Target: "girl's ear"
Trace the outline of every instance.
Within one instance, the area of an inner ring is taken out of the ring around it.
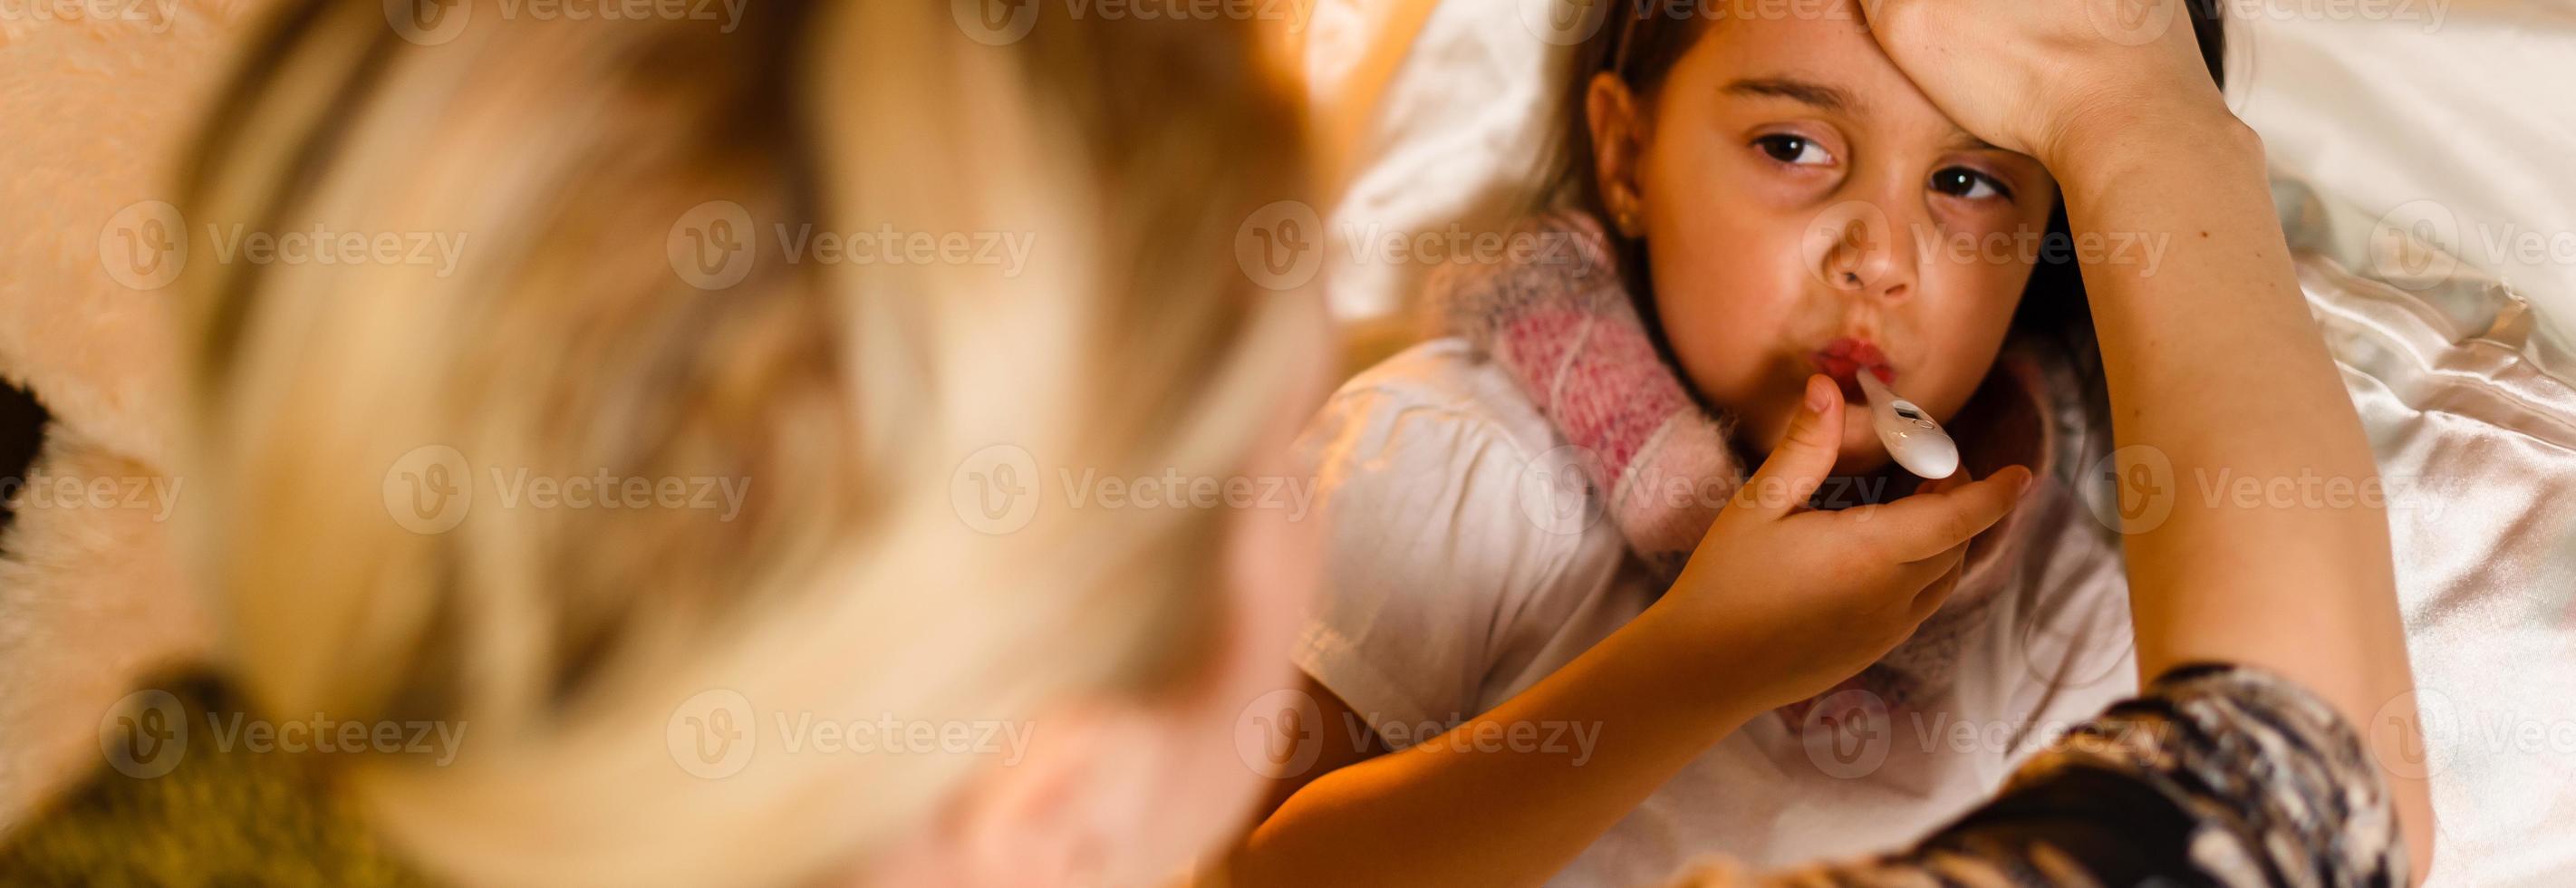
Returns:
[[[1634,239],[1642,233],[1642,190],[1639,185],[1639,169],[1647,137],[1645,116],[1637,98],[1622,79],[1609,72],[1600,72],[1590,81],[1586,95],[1586,110],[1590,134],[1596,188],[1616,228],[1623,235]]]

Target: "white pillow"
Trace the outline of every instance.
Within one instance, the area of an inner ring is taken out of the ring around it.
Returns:
[[[2224,0],[2231,11],[2228,94],[2231,107],[2261,134],[2276,174],[2312,186],[2324,213],[2317,246],[2357,273],[2384,280],[2415,279],[2444,268],[2442,256],[2404,249],[2407,232],[2510,287],[2539,311],[2536,335],[2565,348],[2576,341],[2576,8],[2562,3],[2508,3],[2489,0]]]
[[[1360,104],[1364,115],[1350,131],[1354,144],[1326,150],[1350,158],[1351,175],[1328,220],[1324,280],[1335,315],[1350,321],[1374,321],[1403,313],[1420,278],[1436,265],[1452,225],[1489,217],[1508,199],[1502,192],[1527,183],[1551,128],[1542,109],[1550,100],[1545,68],[1555,45],[1541,40],[1511,7],[1543,5],[1550,0],[1450,2],[1419,9],[1435,0],[1322,0],[1315,10],[1306,61],[1316,107],[1333,110]],[[1371,53],[1410,40],[1400,65],[1380,67],[1367,63]]]

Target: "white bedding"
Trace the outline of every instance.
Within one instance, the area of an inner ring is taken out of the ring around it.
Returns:
[[[2382,475],[2407,498],[2389,510],[2429,745],[2418,767],[2434,775],[2439,828],[2434,886],[2576,884],[2576,388],[2576,132],[2576,7],[2491,0],[2231,0],[2229,103],[2264,136],[2304,287],[2373,439]],[[1426,18],[1406,14],[1418,1],[1322,0],[1307,54],[1318,106],[1373,106],[1339,151],[1355,160],[1332,219],[1326,279],[1336,312],[1355,323],[1401,314],[1422,268],[1365,245],[1499,213],[1539,160],[1545,43],[1524,17],[1536,1],[1444,3]],[[1354,63],[1374,41],[1410,41],[1403,64],[1379,69]]]
[[[2332,9],[2328,0],[2271,0],[2260,12],[2231,23],[2229,104],[2262,135],[2277,175],[2312,185],[2333,236],[2321,249],[2357,272],[2387,279],[2429,267],[2424,259],[2392,251],[2396,232],[2421,230],[2448,255],[2511,286],[2539,309],[2539,334],[2564,348],[2576,341],[2576,3],[2480,0],[2336,0],[2346,7],[2387,9],[2386,19],[2285,15],[2304,6]]]

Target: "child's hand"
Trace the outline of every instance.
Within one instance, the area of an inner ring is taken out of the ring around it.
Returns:
[[[1826,376],[1810,377],[1803,406],[1780,443],[1709,528],[1676,584],[1655,608],[1693,628],[1683,636],[1704,642],[1688,653],[1704,669],[1697,674],[1733,685],[1732,694],[1752,686],[1766,708],[1806,699],[1855,674],[1905,640],[1953,591],[1971,537],[1995,523],[2014,506],[2031,476],[2026,468],[2011,466],[1988,478],[1962,484],[1958,475],[1894,502],[1829,512],[1805,510],[1805,504],[1836,462],[1845,406],[1840,391]]]

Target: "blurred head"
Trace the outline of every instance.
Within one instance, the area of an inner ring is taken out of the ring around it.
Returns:
[[[1839,473],[1866,473],[1886,464],[1855,379],[1872,372],[1947,423],[1983,382],[2018,315],[2028,325],[2084,319],[2072,265],[2052,269],[2038,262],[2052,236],[2064,240],[2056,182],[2034,159],[1985,144],[1950,121],[1882,53],[1863,23],[1861,4],[1843,0],[1820,7],[1781,7],[1771,16],[1744,5],[1688,5],[1676,16],[1669,4],[1617,5],[1592,41],[1577,47],[1568,72],[1558,196],[1602,217],[1628,254],[1632,287],[1673,363],[1707,404],[1736,414],[1744,444],[1760,451],[1780,439],[1810,374],[1824,372],[1842,381],[1849,404]]]
[[[399,29],[379,3],[287,2],[215,107],[180,206],[198,229],[448,237],[455,263],[199,261],[187,268],[198,391],[195,467],[216,506],[192,527],[227,633],[230,674],[270,712],[453,723],[464,732],[452,763],[390,753],[334,758],[335,775],[397,846],[445,877],[473,884],[773,884],[822,878],[1024,884],[1055,878],[1150,879],[1229,830],[1259,784],[1229,741],[1241,705],[1287,678],[1286,644],[1313,564],[1303,528],[1262,509],[1110,508],[1062,497],[1057,477],[1275,474],[1327,361],[1319,301],[1253,287],[1232,259],[1236,223],[1268,201],[1302,196],[1301,122],[1287,82],[1240,23],[1070,20],[1041,5],[1024,37],[990,43],[940,3],[750,3],[741,21],[514,18],[496,4],[424,5]]]

